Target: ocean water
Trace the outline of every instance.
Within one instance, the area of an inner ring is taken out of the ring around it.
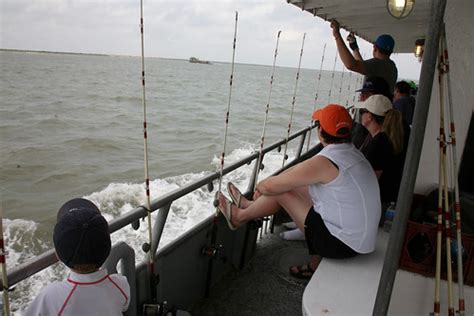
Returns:
[[[8,250],[7,265],[11,268],[52,247],[52,233],[57,211],[64,202],[75,197],[87,197],[98,205],[108,220],[119,216],[144,203],[143,116],[140,57],[55,54],[0,51],[0,185],[6,246]],[[149,168],[151,196],[156,198],[218,169],[223,140],[229,89],[230,64],[220,63],[210,65],[192,64],[184,60],[147,58],[145,62]],[[235,64],[225,164],[236,161],[258,149],[270,86],[271,66]],[[318,81],[319,70],[301,69],[292,123],[293,132],[308,125],[314,108],[331,102],[351,106],[356,98],[354,90],[361,84],[360,76],[347,73],[323,71]],[[295,86],[296,68],[276,67],[266,133],[266,145],[286,137]],[[173,204],[164,233],[162,246],[212,214],[213,193],[203,191],[186,196]],[[66,272],[62,265],[57,264],[18,284],[12,295],[12,309],[17,312],[22,311],[41,288],[52,280],[62,279]],[[112,235],[113,242],[125,240],[138,250],[146,239],[145,224],[139,230],[125,229]],[[249,166],[226,177],[225,181],[233,181],[242,189],[246,188],[253,167]],[[282,153],[266,155],[263,178],[282,165]],[[316,69],[321,61],[314,60]],[[294,149],[290,145],[290,156]]]

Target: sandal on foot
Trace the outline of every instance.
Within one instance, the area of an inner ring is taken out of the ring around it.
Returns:
[[[289,271],[290,275],[300,279],[311,279],[311,278],[314,273],[316,269],[313,270],[309,262],[306,264],[302,265],[298,265],[290,267]],[[295,267],[296,271],[295,273],[294,269]]]
[[[223,194],[219,192],[218,199],[219,197],[219,203],[218,208],[225,218],[230,229],[232,230],[236,230],[237,228],[233,225],[231,221],[232,219],[232,207],[233,203],[226,198]],[[220,203],[224,200],[224,204]]]
[[[235,205],[239,208],[240,208],[241,198],[242,198],[242,194],[240,191],[233,183],[229,182],[227,184],[227,189],[228,193],[232,200]]]

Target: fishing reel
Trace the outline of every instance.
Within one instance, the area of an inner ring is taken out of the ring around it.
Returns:
[[[168,306],[168,303],[165,301],[158,304],[144,304],[143,307],[143,315],[146,316],[169,316],[167,315],[176,316],[185,316],[192,315],[188,312],[183,310],[179,310],[174,306]]]
[[[219,259],[223,262],[225,263],[227,261],[227,257],[223,254],[222,250],[223,250],[223,244],[220,244],[216,245],[204,246],[201,250],[201,254],[212,259]]]

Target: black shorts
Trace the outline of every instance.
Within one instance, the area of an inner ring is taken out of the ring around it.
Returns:
[[[318,255],[322,257],[340,259],[353,257],[357,255],[358,253],[330,233],[323,221],[320,214],[315,211],[313,207],[311,207],[305,220],[305,235],[310,255]]]

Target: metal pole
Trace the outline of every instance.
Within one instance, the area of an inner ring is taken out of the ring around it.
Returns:
[[[387,315],[393,288],[395,278],[398,267],[411,206],[414,188],[419,165],[425,132],[431,95],[437,58],[439,40],[443,23],[444,14],[447,0],[434,0],[431,9],[432,12],[429,24],[426,41],[426,46],[420,76],[420,82],[417,103],[415,110],[412,129],[409,142],[406,160],[397,203],[395,216],[388,244],[382,272],[378,288],[376,299],[373,310],[373,315]]]

